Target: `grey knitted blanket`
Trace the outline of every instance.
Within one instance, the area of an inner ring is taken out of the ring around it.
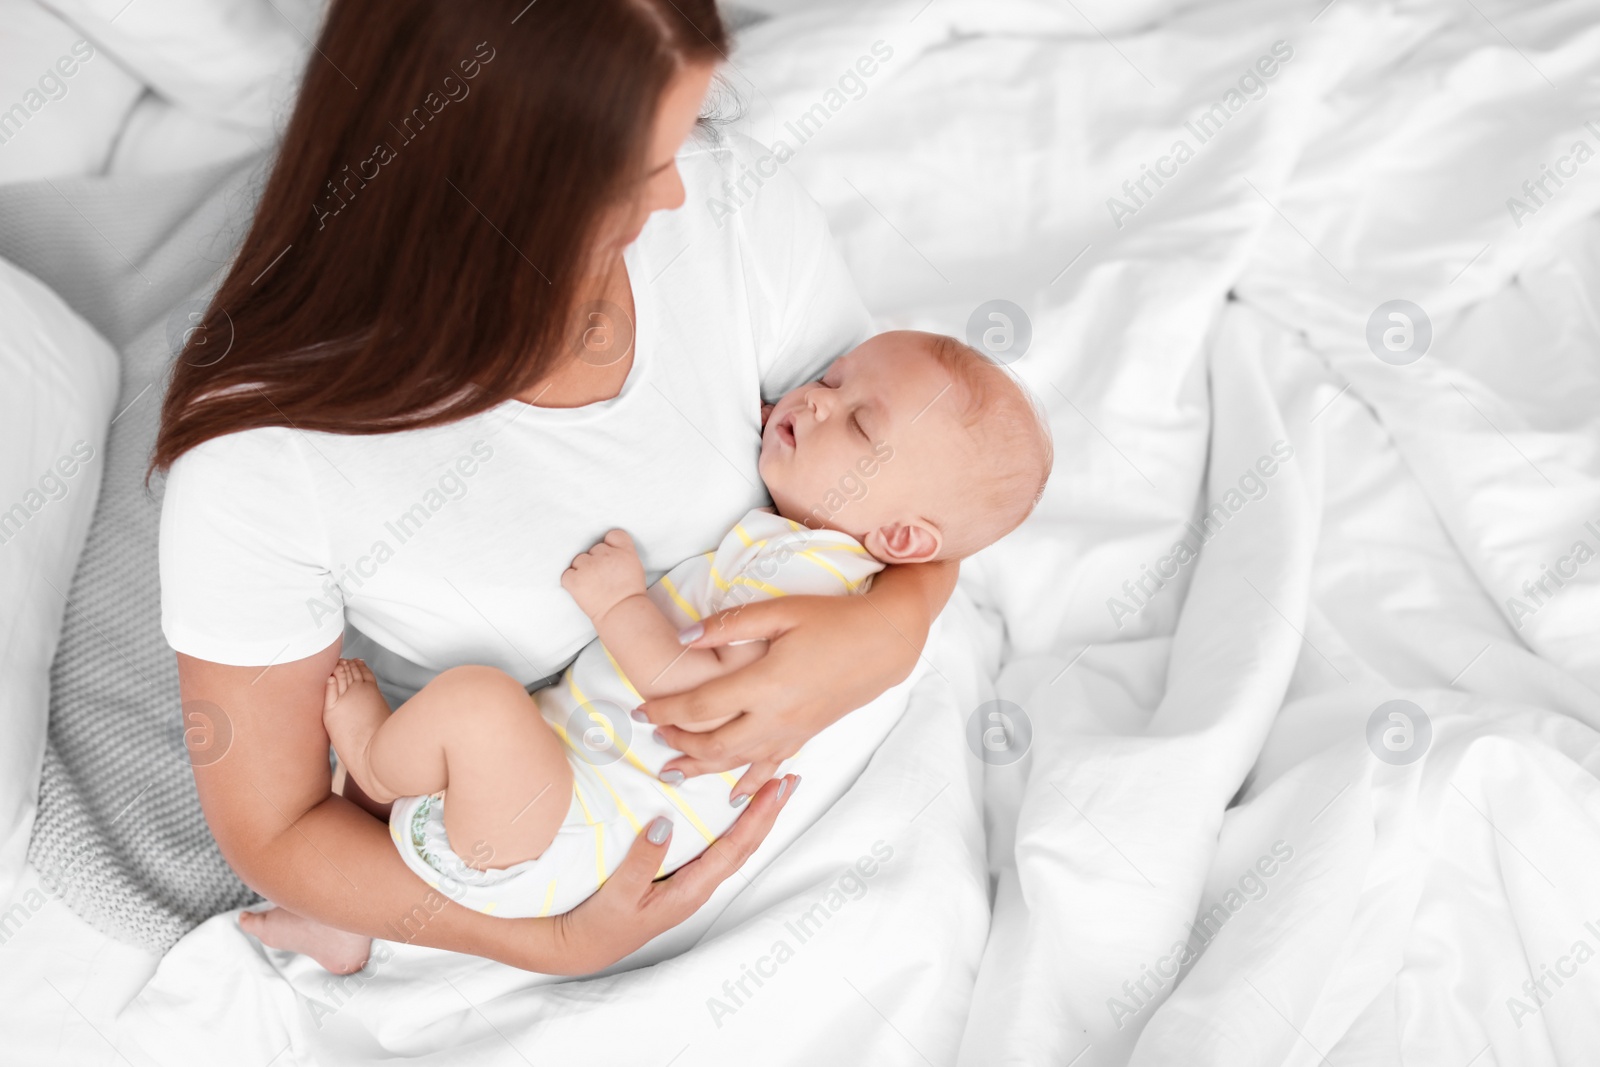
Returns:
[[[160,484],[142,485],[170,361],[190,303],[211,293],[250,217],[264,160],[255,159],[171,175],[68,179],[0,186],[0,255],[42,279],[121,352],[120,396],[107,444],[105,473],[93,523],[72,583],[60,644],[52,668],[49,732],[29,859],[61,886],[61,899],[96,928],[120,940],[163,952],[193,926],[217,912],[257,900],[222,859],[201,815],[183,739],[175,660],[160,631],[157,550]]]

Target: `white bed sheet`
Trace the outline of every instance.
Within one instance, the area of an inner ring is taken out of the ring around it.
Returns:
[[[0,1062],[8,1064],[52,1064],[93,1067],[123,1062],[116,1050],[116,1018],[155,973],[160,958],[138,947],[123,944],[94,929],[57,899],[34,866],[28,862],[3,910],[5,940],[0,943],[0,996],[6,1028],[5,1048],[0,1049]]]

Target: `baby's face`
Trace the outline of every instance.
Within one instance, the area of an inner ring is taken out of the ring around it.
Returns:
[[[931,557],[926,541],[931,527],[936,552],[939,534],[931,513],[949,484],[941,484],[941,474],[971,461],[969,436],[954,413],[954,381],[940,361],[914,335],[890,333],[876,336],[835,361],[821,379],[789,392],[773,407],[764,430],[759,470],[780,514],[806,525],[841,530],[858,538],[874,556],[886,562],[908,562]]]

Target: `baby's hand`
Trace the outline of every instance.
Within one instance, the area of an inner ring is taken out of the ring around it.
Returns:
[[[561,583],[591,620],[598,620],[617,604],[630,596],[644,593],[646,589],[644,571],[631,538],[625,531],[617,529],[609,532],[602,542],[575,558],[570,568],[562,574]]]

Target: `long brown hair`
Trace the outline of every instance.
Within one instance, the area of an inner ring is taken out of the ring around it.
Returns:
[[[683,64],[716,60],[726,51],[726,31],[711,0],[334,0],[249,232],[202,322],[175,361],[150,470],[163,470],[186,451],[211,438],[250,428],[279,425],[352,435],[433,426],[479,413],[530,387],[559,357],[577,283],[608,212],[638,187],[660,96]],[[215,359],[218,335],[231,327],[231,348]]]

